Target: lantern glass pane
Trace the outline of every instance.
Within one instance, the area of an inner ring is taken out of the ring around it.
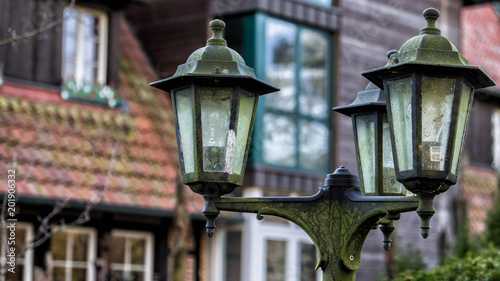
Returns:
[[[357,137],[357,145],[359,156],[363,193],[375,193],[376,189],[375,171],[376,159],[376,130],[375,126],[376,118],[376,112],[371,114],[357,115],[355,118],[355,125]]]
[[[411,77],[407,77],[400,79],[387,81],[388,91],[390,102],[390,110],[391,110],[396,152],[398,161],[397,164],[400,172],[401,171],[413,170],[413,160],[412,145],[413,141],[412,134],[412,103],[411,99],[412,85],[412,81]]]
[[[401,194],[403,190],[403,185],[397,181],[396,177],[395,170],[392,147],[392,143],[390,135],[390,130],[387,117],[387,114],[383,114],[383,121],[382,128],[383,126],[382,135],[382,141],[383,159],[382,163],[383,167],[383,189],[384,193],[393,194]]]
[[[175,91],[174,95],[175,101],[177,119],[179,130],[179,135],[180,139],[179,142],[181,146],[179,151],[182,161],[184,173],[192,173],[195,169],[195,158],[194,153],[195,149],[194,126],[194,95],[191,87],[190,87]]]
[[[201,100],[200,98],[202,133],[203,157],[203,170],[207,172],[227,172],[232,171],[232,160],[226,163],[226,150],[229,157],[234,157],[235,134],[234,130],[229,131],[229,127],[231,112],[232,88],[223,88],[215,90],[210,88],[200,88]]]
[[[445,168],[446,150],[447,150],[450,131],[453,101],[455,88],[456,79],[422,76],[422,116],[421,133],[422,142],[419,148],[422,154],[422,170],[436,170],[443,171]]]
[[[233,169],[233,173],[238,175],[242,174],[242,169],[245,165],[244,161],[245,157],[250,130],[253,118],[253,114],[257,99],[255,94],[249,92],[241,89],[239,110],[237,123],[236,140],[234,155]]]
[[[466,127],[470,112],[470,108],[472,101],[472,89],[464,83],[460,97],[458,117],[455,135],[455,140],[451,170],[454,175],[458,175],[459,163],[460,157],[464,142],[466,134]]]

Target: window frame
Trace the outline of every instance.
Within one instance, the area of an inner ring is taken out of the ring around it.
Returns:
[[[124,237],[126,242],[128,238],[144,238],[146,243],[145,244],[145,250],[144,265],[137,265],[131,264],[130,248],[127,248],[127,244],[125,244],[125,263],[110,263],[110,270],[135,271],[144,272],[144,280],[152,280],[153,276],[154,256],[154,237],[153,233],[144,231],[137,231],[122,229],[113,229],[111,232],[111,237]],[[144,269],[139,269],[139,267],[144,267]],[[129,253],[128,256],[128,261],[127,258],[127,253]]]
[[[273,216],[264,216],[264,220],[256,220],[253,214],[243,214],[243,224],[224,224],[219,227],[212,239],[214,243],[207,246],[207,261],[210,263],[208,275],[212,280],[231,281],[226,279],[226,263],[227,235],[231,232],[241,232],[241,244],[240,277],[239,281],[266,281],[266,268],[267,240],[286,241],[285,266],[285,274],[292,274],[287,276],[287,281],[300,281],[300,268],[301,256],[299,255],[301,244],[314,245],[313,241],[300,227],[293,223],[280,218],[281,222],[275,222],[267,218],[277,218]],[[262,189],[257,187],[252,187],[244,191],[244,197],[262,197],[264,194]],[[322,268],[316,271],[316,279],[310,281],[318,281],[322,280],[323,274]],[[214,263],[212,261],[222,261]]]
[[[87,261],[85,262],[68,260],[68,253],[73,254],[72,247],[68,247],[68,243],[75,241],[72,239],[68,239],[66,242],[66,260],[57,260],[53,258],[53,268],[66,268],[65,278],[71,280],[71,276],[72,272],[67,270],[68,269],[76,268],[86,268],[87,272],[86,276],[86,280],[89,281],[95,280],[96,274],[94,264],[97,258],[97,232],[95,228],[77,226],[73,227],[63,227],[61,230],[61,226],[53,226],[51,232],[54,233],[51,239],[56,235],[60,233],[83,234],[88,234],[89,239],[87,249]],[[80,264],[86,264],[84,267]],[[73,255],[70,256],[73,258]]]
[[[23,265],[23,281],[33,281],[33,249],[30,248],[26,250],[23,258],[18,258],[16,255],[16,265]],[[25,236],[24,238],[26,242],[32,241],[34,234],[34,228],[32,224],[25,222],[21,222],[17,221],[19,222],[15,222],[16,230],[16,238],[17,236],[17,229],[21,228],[25,230]],[[4,248],[5,244],[4,245],[3,240],[0,244],[0,250],[2,254],[0,256],[0,265],[1,267],[5,266],[7,261],[6,256],[4,256],[4,252],[6,255],[6,249]],[[25,245],[15,245],[16,251]]]
[[[64,7],[63,16],[68,8],[69,9],[76,11],[78,16],[76,32],[76,41],[74,78],[73,78],[78,85],[81,85],[85,82],[89,82],[93,84],[103,85],[107,85],[108,50],[109,38],[109,17],[108,13],[102,10],[95,9],[79,6],[68,7]],[[84,81],[84,70],[86,66],[84,58],[85,53],[82,49],[82,44],[85,39],[83,31],[85,27],[81,22],[82,13],[89,13],[94,17],[99,19],[100,24],[99,27],[99,33],[98,38],[99,46],[97,50],[97,74],[96,81]],[[64,54],[64,38],[65,40],[64,26],[66,18],[64,18],[62,31],[61,76],[62,81],[66,81],[68,78],[63,77],[64,71],[64,65],[67,60]]]
[[[333,147],[332,142],[333,138],[332,117],[331,109],[334,95],[333,88],[333,79],[334,75],[333,70],[334,64],[333,59],[334,43],[332,33],[325,30],[316,28],[277,17],[262,13],[255,13],[244,18],[244,28],[243,33],[248,35],[243,38],[243,52],[245,60],[249,66],[254,68],[257,77],[266,77],[266,40],[264,35],[266,31],[266,21],[269,19],[294,24],[297,30],[297,34],[295,41],[297,47],[295,57],[297,65],[294,70],[295,74],[294,89],[295,87],[295,107],[293,112],[287,112],[277,109],[271,109],[266,106],[266,98],[262,96],[259,102],[254,127],[253,135],[249,160],[249,164],[260,164],[278,168],[282,170],[298,171],[317,173],[325,173],[331,170],[333,155]],[[321,118],[307,115],[300,113],[299,105],[300,101],[300,88],[301,78],[299,80],[302,61],[301,54],[300,37],[304,30],[318,33],[324,36],[327,40],[327,64],[326,69],[327,73],[326,86],[327,91],[326,100],[327,104],[325,117]],[[285,117],[295,121],[295,165],[291,166],[275,164],[264,161],[264,139],[265,125],[264,118],[268,113],[278,117]],[[316,122],[323,125],[328,129],[326,149],[328,149],[326,163],[325,167],[304,167],[300,157],[300,122]]]

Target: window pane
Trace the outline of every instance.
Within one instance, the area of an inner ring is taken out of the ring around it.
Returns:
[[[72,276],[71,281],[86,281],[86,269],[72,269]]]
[[[326,125],[316,122],[301,122],[300,131],[300,163],[302,167],[309,169],[328,169],[328,141],[329,131]]]
[[[265,126],[264,130],[263,155],[264,162],[274,164],[288,166],[296,166],[296,128],[295,121],[290,118],[269,114],[264,115],[264,122]]]
[[[82,234],[74,233],[73,236],[73,260],[76,261],[87,261],[87,253],[88,249],[89,237],[87,234]]]
[[[91,64],[88,64],[84,66],[83,81],[91,83],[96,83],[97,73],[98,69]]]
[[[64,11],[64,15],[63,32],[65,34],[76,34],[77,30],[78,20],[78,12],[75,10],[70,8],[66,8]]]
[[[70,35],[66,35],[66,33],[63,39],[63,58],[65,59],[74,61],[76,56],[77,42],[76,38]]]
[[[75,69],[76,65],[74,62],[70,61],[63,61],[62,70],[62,76],[63,80],[72,79],[70,78],[75,78]]]
[[[98,28],[98,19],[94,17],[91,13],[86,12],[82,12],[82,21],[81,23],[83,27],[83,30],[85,38],[94,38],[98,36],[99,35]]]
[[[241,263],[241,244],[242,236],[241,232],[237,231],[227,231],[226,248],[226,265],[225,269],[226,271],[225,276],[227,281],[239,281],[241,272],[240,273]]]
[[[105,83],[104,69],[100,69],[106,65],[106,54],[100,52],[101,47],[107,42],[105,37],[106,33],[106,15],[96,10],[80,8],[66,8],[64,12],[63,33],[62,48],[63,52],[62,75],[63,80],[74,79],[80,87],[82,82],[99,83]]]
[[[66,281],[65,277],[66,273],[66,269],[64,268],[55,268],[53,269],[54,277],[53,281]]]
[[[301,243],[300,266],[300,281],[311,281],[316,280],[316,273],[315,269],[317,256],[316,254],[316,250],[314,245],[310,244]]]
[[[327,76],[328,70],[327,65],[328,41],[326,37],[316,32],[308,30],[304,30],[301,35],[302,64],[300,70],[300,93],[299,97],[300,105],[300,111],[302,114],[316,117],[326,117],[328,113],[327,94]]]
[[[112,274],[111,280],[114,281],[126,281],[130,280],[137,281],[144,281],[144,273],[140,272],[134,272],[113,270],[111,276]]]
[[[128,238],[132,241],[130,241],[131,245],[131,263],[137,265],[144,265],[145,263],[145,256],[146,242],[144,239],[140,238]]]
[[[266,106],[272,108],[289,111],[294,111],[296,104],[295,74],[296,48],[296,26],[292,24],[272,19],[267,19],[266,24],[266,80],[270,83],[280,88],[280,91],[264,97]]]
[[[94,41],[90,40],[86,40],[84,43],[84,50],[83,48],[85,64],[94,65],[97,61],[98,60],[97,56],[98,44]]]
[[[52,236],[51,241],[51,250],[53,257],[54,260],[65,260],[66,258],[66,253],[68,234],[64,232],[60,232]]]
[[[112,258],[112,263],[125,263],[125,239],[126,238],[122,237],[113,236],[112,242],[113,244],[112,253],[113,251]]]
[[[267,253],[266,258],[267,256],[266,269],[266,281],[285,281],[285,264],[286,242],[284,241],[267,240]]]

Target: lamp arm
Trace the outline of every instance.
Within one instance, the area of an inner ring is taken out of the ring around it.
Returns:
[[[419,198],[416,196],[364,196],[358,188],[352,188],[345,191],[345,198],[354,203],[357,203],[369,205],[372,210],[378,207],[386,209],[388,213],[392,215],[396,215],[401,213],[415,211],[419,206]]]
[[[319,253],[319,258],[315,269],[326,266],[327,257],[319,246],[324,237],[328,236],[329,228],[324,228],[325,224],[332,223],[329,221],[330,191],[328,188],[322,188],[314,196],[286,197],[267,197],[247,198],[231,197],[227,198],[223,197],[214,200],[214,206],[219,210],[249,213],[257,213],[257,219],[262,220],[264,215],[271,215],[283,218],[294,223],[305,231],[314,243]]]

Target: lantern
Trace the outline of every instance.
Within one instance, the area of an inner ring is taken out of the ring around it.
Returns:
[[[405,195],[408,193],[401,183],[396,180],[388,120],[387,119],[385,93],[379,88],[370,82],[364,91],[359,92],[356,98],[350,105],[337,107],[332,110],[351,117],[352,119],[359,175],[361,182],[361,188],[364,195],[378,196]]]
[[[397,180],[403,183],[408,190],[419,195],[421,199],[420,207],[417,211],[422,219],[422,235],[427,238],[430,218],[434,213],[432,202],[435,195],[445,191],[457,181],[461,153],[464,143],[473,97],[474,89],[493,86],[494,82],[478,67],[469,66],[467,61],[441,33],[435,24],[440,12],[432,7],[423,12],[428,25],[420,30],[420,35],[412,38],[402,45],[399,52],[391,55],[389,65],[361,73],[377,86],[386,90],[388,102],[388,116],[392,138]]]
[[[257,79],[252,69],[246,65],[241,56],[233,50],[227,47],[226,41],[221,37],[225,24],[219,20],[214,20],[210,24],[213,34],[212,38],[207,40],[207,46],[197,50],[190,56],[185,64],[179,66],[173,77],[151,83],[152,86],[171,93],[171,98],[174,112],[182,179],[194,192],[204,195],[219,196],[232,192],[234,188],[242,184],[255,113],[259,96],[279,90],[274,87]]]

